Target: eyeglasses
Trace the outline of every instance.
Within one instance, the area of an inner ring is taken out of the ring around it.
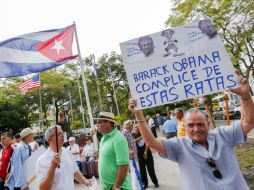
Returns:
[[[214,162],[213,158],[209,157],[207,159],[207,163],[210,167],[215,169],[213,172],[214,177],[219,178],[217,179],[222,179],[222,175],[218,168],[217,167],[215,161]]]

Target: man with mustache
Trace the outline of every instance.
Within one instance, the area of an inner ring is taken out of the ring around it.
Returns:
[[[183,124],[186,132],[186,136],[181,138],[161,139],[155,138],[149,129],[141,110],[133,110],[136,105],[136,100],[129,100],[129,108],[135,115],[142,136],[148,146],[158,151],[158,152],[162,157],[178,163],[182,182],[183,189],[188,190],[215,190],[223,190],[225,189],[236,190],[240,189],[245,190],[249,189],[240,171],[238,162],[234,153],[233,147],[238,144],[245,143],[247,134],[254,128],[254,119],[253,115],[254,111],[254,104],[250,94],[250,87],[246,79],[238,75],[239,88],[229,90],[240,96],[242,112],[241,120],[236,122],[229,126],[218,127],[211,131],[209,131],[209,122],[206,117],[202,112],[195,108],[188,110],[185,114]]]

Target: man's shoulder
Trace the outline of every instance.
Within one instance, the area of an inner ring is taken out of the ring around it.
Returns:
[[[126,137],[123,135],[125,134],[123,134],[119,131],[117,131],[114,135],[112,141],[113,139],[113,143],[121,142],[122,141],[126,141]]]

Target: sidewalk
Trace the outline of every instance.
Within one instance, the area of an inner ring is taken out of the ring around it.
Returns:
[[[147,190],[156,189],[165,190],[172,189],[177,190],[181,190],[181,184],[179,173],[178,165],[175,163],[171,161],[164,159],[159,156],[157,152],[153,152],[153,154],[155,165],[155,169],[156,173],[159,183],[160,187],[159,188],[155,188],[150,179],[149,177],[149,185],[147,189]]]

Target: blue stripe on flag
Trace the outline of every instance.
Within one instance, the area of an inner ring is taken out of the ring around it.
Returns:
[[[32,73],[36,73],[41,72],[47,70],[51,68],[54,68],[63,64],[73,59],[73,57],[69,58],[60,62],[56,62],[40,63],[28,63],[30,64],[24,63],[20,63],[4,62],[0,62],[4,69],[5,70],[0,70],[0,78],[10,77],[21,76]]]
[[[37,40],[27,39],[25,39],[25,40],[21,38],[11,38],[13,39],[6,40],[2,42],[0,42],[0,46],[1,46],[0,48],[4,47],[9,48],[21,50],[26,51],[35,51],[37,50],[33,47],[37,44],[41,42]]]

